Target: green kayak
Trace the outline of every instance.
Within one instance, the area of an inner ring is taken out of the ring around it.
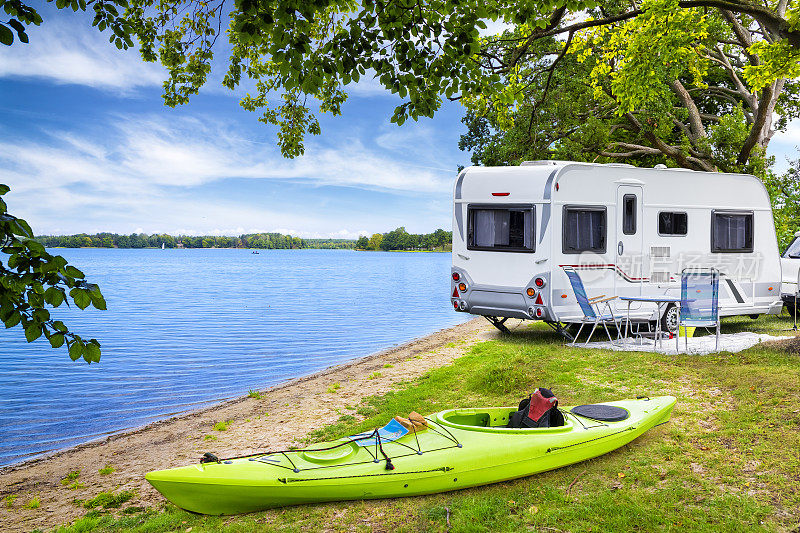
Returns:
[[[145,477],[163,496],[178,506],[189,511],[214,515],[243,513],[283,506],[315,502],[369,499],[429,494],[465,488],[517,478],[565,466],[604,454],[628,443],[650,429],[668,421],[676,401],[675,397],[665,396],[592,405],[588,411],[578,408],[562,407],[566,425],[547,428],[521,429],[504,427],[515,408],[505,407],[446,410],[427,417],[428,429],[403,432],[402,426],[389,424],[382,430],[320,444],[304,450],[284,451],[150,472]],[[617,421],[591,419],[592,407],[617,406],[625,418]]]

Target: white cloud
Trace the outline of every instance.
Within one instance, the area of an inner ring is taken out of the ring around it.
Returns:
[[[439,148],[430,142],[434,135],[424,128],[415,129],[418,136],[414,152],[405,149],[415,144],[413,133],[385,134],[373,145],[367,145],[355,136],[328,136],[329,142],[308,141],[306,154],[294,160],[285,160],[275,145],[252,141],[229,125],[206,118],[167,118],[118,115],[108,122],[114,125],[92,132],[52,132],[35,140],[0,139],[0,182],[10,184],[15,202],[29,211],[18,213],[30,220],[40,232],[67,233],[86,231],[134,231],[200,234],[238,234],[247,231],[279,231],[305,237],[355,238],[369,232],[360,228],[374,227],[375,217],[365,224],[365,214],[355,214],[345,223],[325,219],[323,213],[295,212],[275,199],[266,207],[217,199],[187,199],[193,189],[233,178],[253,180],[281,180],[313,187],[324,185],[415,195],[447,196],[455,171],[446,169],[439,161]]]
[[[93,28],[89,31],[83,26],[69,22],[65,17],[45,21],[42,27],[29,29],[30,44],[16,43],[12,46],[0,48],[0,77],[42,78],[63,84],[78,84],[125,93],[137,88],[147,86],[160,86],[166,77],[165,72],[160,66],[142,61],[136,50],[121,51],[108,41],[109,31],[100,32]]]

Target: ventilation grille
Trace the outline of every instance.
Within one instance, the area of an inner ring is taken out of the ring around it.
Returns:
[[[670,258],[670,246],[654,246],[650,248],[651,258]]]
[[[668,283],[670,280],[670,273],[665,271],[652,271],[650,277],[651,283]]]

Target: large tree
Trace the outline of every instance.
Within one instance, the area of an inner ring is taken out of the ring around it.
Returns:
[[[621,160],[643,163],[661,162],[701,170],[748,170],[764,175],[764,152],[774,132],[800,113],[797,81],[781,77],[765,82],[760,43],[778,42],[778,38],[751,17],[717,9],[672,10],[667,3],[644,5],[642,15],[595,27],[585,26],[596,19],[591,17],[561,39],[540,39],[531,44],[526,62],[516,62],[516,74],[505,102],[481,96],[464,98],[470,112],[466,120],[470,130],[462,139],[462,147],[474,150],[474,162],[511,163],[527,158],[556,157],[583,160]],[[590,12],[590,16],[613,18],[602,6]],[[505,33],[506,40],[517,40],[516,30]]]
[[[657,105],[670,91],[685,101],[687,88],[673,87],[688,72],[697,84],[703,84],[709,61],[736,70],[750,85],[732,98],[748,100],[746,112],[753,115],[752,127],[736,161],[741,165],[766,137],[775,95],[781,93],[783,80],[800,75],[800,10],[797,0],[754,2],[747,0],[549,0],[494,2],[477,0],[204,0],[56,0],[56,7],[93,11],[93,25],[112,32],[110,40],[120,47],[132,46],[131,34],[137,36],[144,59],[163,63],[169,71],[164,94],[167,105],[184,104],[208,79],[216,43],[225,25],[232,48],[224,84],[233,89],[245,76],[256,82],[255,91],[241,100],[244,108],[261,113],[260,120],[280,126],[278,141],[285,156],[302,154],[305,133],[318,134],[321,126],[311,107],[337,115],[347,96],[347,86],[373,75],[383,86],[403,99],[391,119],[401,125],[407,118],[432,117],[444,98],[485,98],[493,105],[511,105],[525,101],[519,75],[526,65],[540,57],[542,40],[572,43],[576,38],[600,65],[593,70],[599,83],[625,114]],[[20,0],[0,0],[9,21],[0,21],[0,41],[10,45],[14,29],[21,40],[27,41],[27,26],[42,23],[38,13]],[[728,21],[729,31],[719,50],[703,45],[704,33],[717,33],[716,19]],[[501,22],[514,28],[499,35],[480,37],[487,21]],[[703,137],[696,117],[685,119],[693,138]],[[684,165],[704,167],[703,158],[691,155]],[[647,124],[637,125],[635,114],[629,121],[634,129],[651,130]],[[567,46],[550,58],[557,65]],[[702,51],[708,58],[694,57]],[[611,85],[601,85],[607,76]]]

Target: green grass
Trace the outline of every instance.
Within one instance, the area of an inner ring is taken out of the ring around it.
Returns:
[[[38,509],[41,505],[39,496],[34,496],[25,505],[24,507],[28,509]]]
[[[80,475],[80,470],[71,471],[63,478],[60,481],[62,485],[69,485],[74,484]]]
[[[252,390],[249,390],[248,395],[248,397],[253,398],[258,400],[262,399],[262,396],[260,392]]]
[[[109,475],[115,472],[115,468],[114,467],[110,465],[106,465],[106,466],[98,470],[99,474],[104,476]]]
[[[336,382],[332,384],[327,388],[327,393],[334,393],[340,389],[341,387],[340,383]]]
[[[124,503],[128,501],[135,496],[135,492],[126,490],[124,490],[118,493],[108,492],[102,492],[93,498],[83,502],[83,507],[90,509],[100,508],[107,509],[119,508]]]
[[[219,432],[225,431],[229,428],[232,423],[232,421],[219,421],[214,424],[212,429],[215,431],[221,431]]]
[[[391,392],[366,399],[356,410],[362,418],[342,416],[336,424],[313,431],[312,440],[326,440],[381,426],[393,416],[415,410],[424,414],[458,406],[513,405],[539,385],[551,387],[565,406],[637,396],[671,394],[679,397],[672,422],[609,454],[565,468],[522,479],[465,490],[421,497],[299,506],[234,517],[207,517],[186,513],[167,503],[162,509],[115,517],[108,514],[88,516],[61,531],[72,533],[87,531],[127,531],[146,532],[186,530],[231,532],[270,531],[438,531],[442,532],[591,531],[635,532],[644,531],[792,531],[800,526],[800,355],[761,346],[736,354],[667,356],[650,352],[616,352],[570,348],[541,325],[521,327],[497,340],[479,343],[449,366],[435,369]],[[773,334],[791,325],[785,318],[726,319],[722,332],[749,331]]]
[[[13,506],[18,496],[13,494],[8,494],[10,495],[5,496],[4,501],[5,507],[9,509],[11,509]]]
[[[382,377],[382,373],[377,371],[372,373],[366,378],[369,379],[376,379]]]

